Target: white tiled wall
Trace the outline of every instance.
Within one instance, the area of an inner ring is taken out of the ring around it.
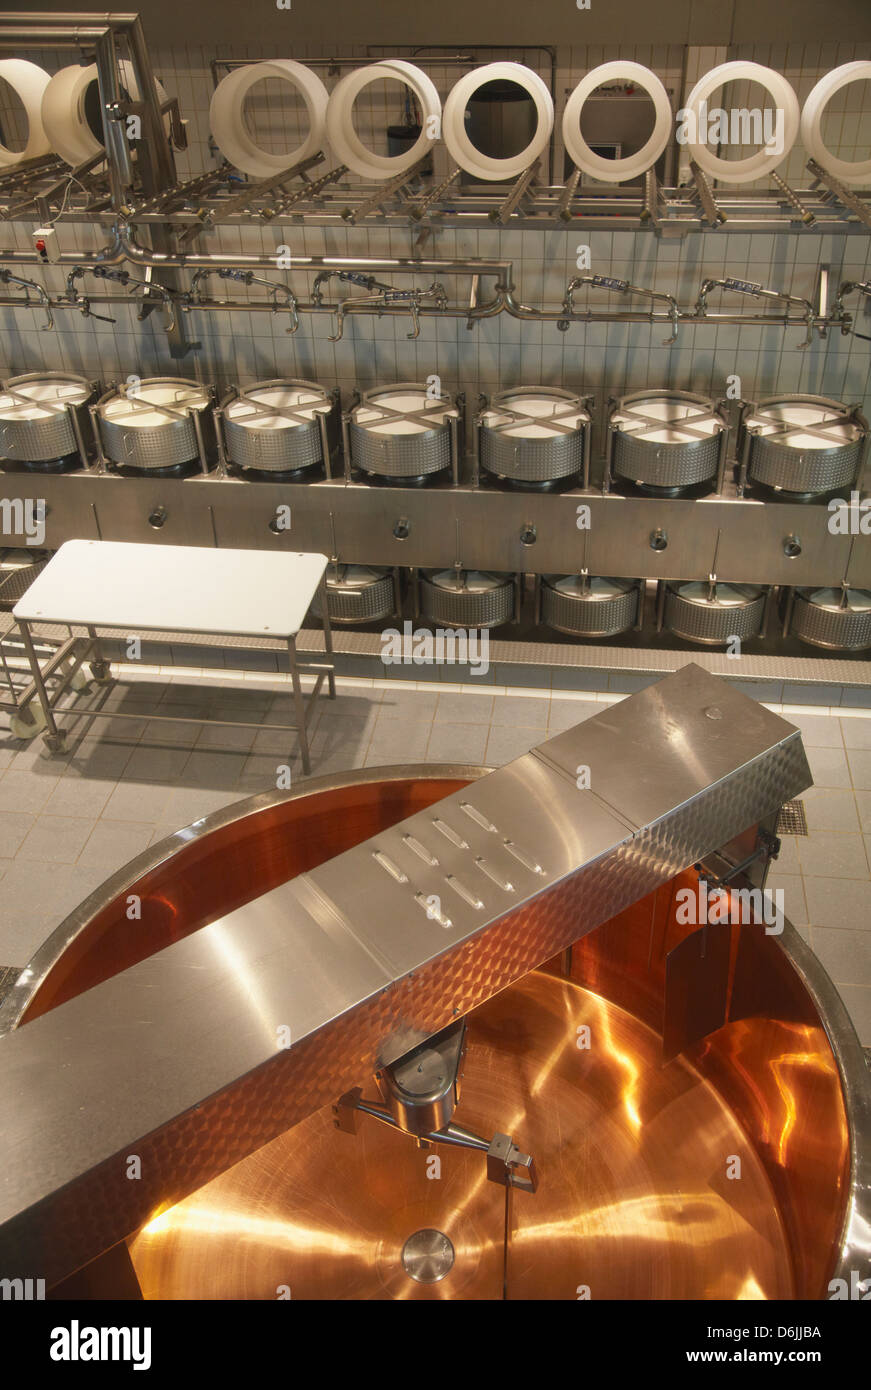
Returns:
[[[331,318],[303,316],[298,334],[286,334],[287,318],[262,314],[192,314],[188,329],[203,345],[179,364],[171,359],[159,312],[142,325],[127,306],[111,311],[118,322],[107,325],[71,312],[58,313],[54,332],[42,331],[39,310],[0,310],[0,374],[61,367],[108,380],[129,374],[180,373],[218,384],[292,374],[347,388],[440,373],[445,386],[470,392],[541,381],[594,392],[601,397],[650,384],[722,395],[729,375],[738,373],[745,396],[792,390],[822,394],[871,407],[871,343],[836,333],[801,351],[799,330],[723,327],[683,328],[675,345],[664,346],[664,327],[575,324],[563,335],[554,324],[522,323],[503,314],[468,331],[464,319],[422,320],[419,339],[409,342],[410,320],[351,318],[340,343],[330,343]],[[660,240],[650,234],[433,229],[424,254],[511,258],[521,300],[557,306],[574,271],[577,245],[590,245],[594,269],[674,294],[682,306],[695,302],[702,279],[728,272],[812,299],[820,262],[830,266],[831,283],[871,276],[869,236],[734,234],[724,230],[689,235],[683,242]],[[657,71],[677,101],[701,72],[725,57],[749,57],[785,72],[802,98],[824,70],[863,55],[850,44],[692,51],[686,73],[681,47],[565,48],[557,53],[558,109],[583,72],[614,57],[633,58]],[[205,249],[259,251],[287,242],[299,254],[409,255],[420,229],[370,227],[331,229],[290,221],[280,226],[220,230],[203,239]],[[153,52],[155,70],[188,119],[189,150],[177,160],[183,178],[215,164],[207,130],[212,58],[256,59],[280,54],[253,45],[213,54],[205,49]],[[871,108],[865,83],[847,97],[839,118],[842,156],[867,153]],[[257,120],[260,133],[265,109],[276,140],[287,116],[289,145],[293,143],[292,115],[269,100]],[[61,248],[98,243],[97,232],[70,224],[59,229]],[[364,105],[362,119],[381,129],[400,115],[396,102],[388,108]],[[420,57],[444,97],[462,69],[438,66]],[[29,228],[0,224],[0,246],[29,245]],[[800,184],[805,153],[797,148],[784,173]],[[310,277],[290,271],[285,278],[303,298],[311,285]],[[462,298],[468,283],[443,277],[450,299]],[[515,53],[549,77],[542,53]],[[722,304],[739,312],[755,310],[755,302],[731,297]],[[861,303],[851,299],[860,331],[871,333],[871,319],[861,319]],[[626,307],[625,297],[597,294],[596,303]],[[59,54],[55,61],[33,53],[50,71],[69,59]],[[311,46],[293,52],[301,60],[319,55]],[[45,280],[59,290],[63,277],[54,270]],[[867,101],[864,111],[852,109],[859,97]],[[231,286],[234,298],[244,296],[244,287]],[[343,55],[366,61],[365,51]],[[337,79],[321,68],[329,86]]]

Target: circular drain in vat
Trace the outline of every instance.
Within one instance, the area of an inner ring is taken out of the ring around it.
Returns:
[[[401,1256],[403,1267],[410,1278],[420,1283],[430,1284],[439,1282],[448,1274],[454,1263],[455,1251],[450,1239],[442,1232],[434,1228],[424,1228],[413,1233],[404,1244]]]

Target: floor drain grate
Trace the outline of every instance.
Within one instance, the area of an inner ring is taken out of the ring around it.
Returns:
[[[778,815],[776,827],[776,833],[781,836],[786,835],[809,836],[806,813],[804,803],[800,800],[792,800],[784,804]]]

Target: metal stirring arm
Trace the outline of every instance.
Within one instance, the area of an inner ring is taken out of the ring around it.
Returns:
[[[533,1156],[522,1152],[509,1135],[497,1132],[490,1141],[450,1121],[443,1129],[415,1137],[420,1148],[437,1144],[479,1151],[485,1154],[487,1179],[501,1185],[532,1193],[537,1190],[538,1176]],[[375,1102],[363,1100],[358,1087],[341,1097],[333,1107],[336,1128],[348,1133],[356,1133],[355,1113],[363,1113],[401,1131],[402,1127],[393,1116],[388,1106]]]
[[[572,278],[567,287],[563,304],[564,312],[570,316],[574,316],[574,295],[576,290],[586,285],[632,295],[641,295],[655,301],[661,301],[667,303],[672,330],[671,336],[663,340],[663,345],[669,345],[676,341],[678,334],[680,312],[678,304],[674,297],[664,292],[658,292],[645,287],[635,285],[627,280],[598,275],[583,275]],[[655,321],[651,313],[651,322]],[[562,326],[562,320],[558,326]]]
[[[25,304],[29,304],[28,290],[33,289],[39,297],[42,306],[45,312],[47,321],[42,326],[42,331],[48,331],[54,327],[54,322],[50,297],[44,288],[36,282],[28,279],[17,276],[7,269],[0,268],[0,283],[7,284],[16,284],[25,288]]]
[[[713,289],[718,288],[749,295],[758,299],[772,299],[788,304],[799,305],[804,312],[806,323],[806,338],[798,345],[802,350],[812,343],[815,320],[815,310],[813,305],[806,299],[771,289],[765,288],[762,284],[740,280],[733,277],[705,279],[701,285],[695,311],[699,317],[705,317],[707,313],[707,296]]]
[[[375,1073],[384,1102],[364,1101],[360,1087],[344,1094],[333,1107],[336,1128],[348,1133],[356,1133],[356,1114],[362,1113],[414,1137],[420,1148],[438,1144],[478,1151],[486,1155],[487,1178],[499,1185],[533,1193],[537,1190],[537,1174],[533,1157],[521,1151],[508,1134],[496,1133],[490,1141],[454,1122],[451,1118],[460,1093],[461,1068],[465,1055],[465,1020],[460,1020],[418,1046],[396,1062]]]

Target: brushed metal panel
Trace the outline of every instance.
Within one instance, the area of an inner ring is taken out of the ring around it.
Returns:
[[[750,586],[740,586],[743,601],[737,602],[736,585],[717,584],[714,597],[708,597],[708,585],[667,586],[665,601],[664,624],[667,630],[689,641],[711,645],[724,644],[736,637],[743,641],[750,640],[758,635],[762,625],[766,600],[765,592]],[[694,590],[704,589],[704,595],[686,592],[687,588]],[[732,602],[723,602],[724,589]]]
[[[811,601],[811,593],[807,591],[797,591],[791,624],[791,632],[810,644],[840,650],[864,650],[871,646],[871,606],[849,606],[842,608],[820,605]]]
[[[169,526],[176,542],[246,548],[288,548],[338,554],[342,562],[438,568],[454,563],[457,531],[463,568],[510,572],[574,574],[586,565],[593,573],[676,580],[707,578],[717,552],[717,569],[739,583],[839,586],[848,566],[852,586],[871,589],[871,546],[856,544],[850,535],[831,535],[826,506],[732,498],[671,499],[572,491],[564,494],[514,493],[462,487],[376,487],[339,481],[302,484],[239,481],[209,477],[146,479],[79,474],[44,476],[9,474],[0,485],[5,495],[46,499],[51,546],[81,535],[116,540],[166,539]],[[270,528],[278,505],[291,507],[292,529],[275,534]],[[151,529],[147,519],[155,504],[165,507],[168,519],[161,532]],[[801,555],[785,557],[782,544],[790,533],[801,537]],[[666,530],[669,547],[660,553],[650,548],[651,531]],[[590,530],[578,530],[578,506],[590,508]],[[536,528],[536,543],[523,546],[519,535],[528,524]],[[410,527],[406,541],[394,537],[394,526],[404,518]],[[20,546],[24,539],[11,536],[3,542]]]
[[[634,624],[638,615],[639,591],[637,584],[622,592],[618,590],[597,600],[583,597],[579,593],[565,592],[555,587],[560,577],[551,575],[546,577],[541,587],[541,614],[543,623],[559,631],[592,638],[611,636],[627,630]],[[612,582],[601,580],[602,584]]]
[[[661,681],[538,747],[536,753],[574,781],[579,763],[589,766],[591,788],[633,828],[657,821],[742,767],[747,769],[777,744],[794,746],[800,767],[806,770],[798,729],[724,682],[714,679],[695,663],[688,663],[670,680]]]

